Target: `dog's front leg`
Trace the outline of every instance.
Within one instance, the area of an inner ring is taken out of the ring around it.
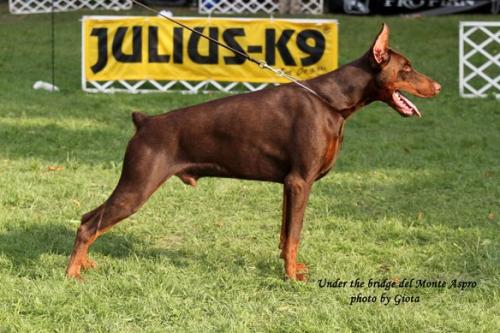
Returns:
[[[281,241],[282,247],[282,254],[285,264],[285,268],[286,278],[294,280],[305,280],[305,274],[308,270],[304,264],[296,262],[305,209],[312,183],[305,180],[299,176],[294,174],[289,174],[286,178],[284,184],[284,202],[283,206],[284,212]]]

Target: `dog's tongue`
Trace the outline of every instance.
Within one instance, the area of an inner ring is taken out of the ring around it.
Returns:
[[[421,115],[417,107],[407,98],[398,91],[393,92],[393,99],[396,104],[401,111],[406,115],[416,115],[421,118]]]

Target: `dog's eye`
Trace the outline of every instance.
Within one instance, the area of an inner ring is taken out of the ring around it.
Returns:
[[[409,64],[405,64],[403,67],[403,71],[406,72],[410,72],[412,70],[410,65]]]

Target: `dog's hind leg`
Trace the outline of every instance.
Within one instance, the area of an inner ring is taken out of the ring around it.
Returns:
[[[80,278],[80,270],[93,267],[94,263],[88,259],[87,255],[90,245],[102,234],[117,223],[136,212],[161,184],[172,175],[169,168],[170,164],[164,154],[156,152],[135,138],[130,143],[125,156],[121,177],[115,189],[109,198],[101,205],[92,211],[83,215],[80,227],[78,229],[72,253],[70,257],[66,272],[68,277]]]
[[[81,224],[84,224],[93,219],[98,214],[102,211],[103,204],[101,204],[101,205],[91,211],[84,214],[81,219]],[[89,259],[85,252],[81,257],[81,265],[83,269],[95,268],[95,262]]]

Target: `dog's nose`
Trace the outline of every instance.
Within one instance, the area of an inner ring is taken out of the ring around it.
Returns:
[[[441,85],[439,83],[435,82],[433,83],[434,87],[434,90],[435,88],[436,93],[439,93],[441,89]]]

